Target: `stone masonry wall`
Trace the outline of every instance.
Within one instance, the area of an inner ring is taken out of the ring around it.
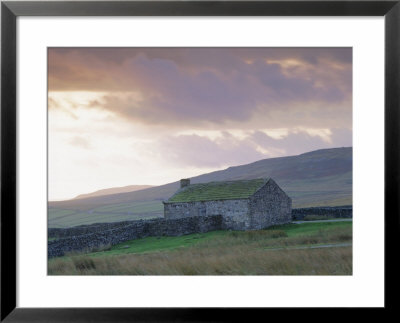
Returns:
[[[239,230],[243,230],[247,228],[249,224],[249,199],[237,199],[235,200],[224,200],[212,201],[196,202],[174,203],[168,203],[164,204],[164,215],[166,219],[174,219],[198,216],[205,216],[222,215],[223,221],[223,229]]]
[[[295,220],[303,220],[305,216],[310,215],[315,215],[330,216],[340,218],[352,218],[352,206],[338,206],[336,207],[319,207],[301,208],[293,209],[292,212],[292,219]]]
[[[66,229],[57,229],[60,230],[65,230],[64,238],[48,242],[48,258],[51,258],[65,255],[65,253],[74,251],[89,250],[107,245],[114,245],[125,241],[142,238],[150,236],[177,236],[194,233],[198,233],[218,230],[222,230],[222,217],[217,214],[212,216],[196,217],[189,217],[169,220],[165,219],[142,220],[127,222],[126,220],[122,226],[121,223],[111,225],[110,228],[102,231],[96,231],[96,225],[93,232],[76,235],[67,236],[67,233],[71,234],[73,231]]]
[[[267,184],[260,189],[250,198],[249,209],[250,207],[250,224],[248,229],[262,229],[274,225],[282,224],[291,222],[291,207],[292,203],[290,198],[286,194],[274,181],[270,179]]]
[[[48,238],[63,238],[73,236],[81,235],[109,230],[127,226],[128,225],[132,224],[132,222],[136,222],[137,220],[127,221],[108,223],[100,223],[85,225],[78,226],[66,228],[48,228]]]

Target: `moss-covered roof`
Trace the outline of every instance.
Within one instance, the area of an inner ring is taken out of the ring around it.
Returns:
[[[255,179],[253,180],[223,181],[224,182],[213,182],[198,184],[193,184],[179,190],[169,199],[165,202],[168,203],[195,202],[200,201],[227,200],[248,198],[252,195],[268,181],[268,179]]]

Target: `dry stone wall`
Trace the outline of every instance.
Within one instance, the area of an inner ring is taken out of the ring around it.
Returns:
[[[48,228],[48,238],[64,238],[68,237],[81,235],[94,233],[96,232],[100,232],[112,229],[115,229],[128,226],[137,220],[132,221],[125,221],[109,223],[100,223],[85,225],[78,226],[66,228]]]
[[[214,216],[194,217],[190,217],[170,220],[164,219],[142,220],[111,224],[109,228],[101,231],[99,230],[99,226],[94,226],[91,232],[88,225],[84,231],[74,231],[74,228],[68,229],[58,229],[58,231],[65,230],[64,234],[59,233],[63,238],[48,242],[48,258],[62,256],[69,252],[85,250],[90,250],[107,245],[114,245],[125,241],[152,236],[177,236],[194,233],[200,233],[222,229],[222,218],[219,214]],[[80,232],[85,232],[82,234],[76,234]]]
[[[292,212],[292,219],[295,220],[303,220],[305,216],[311,215],[324,216],[330,216],[340,218],[352,218],[352,206],[339,206],[337,207],[319,207],[301,208],[293,209]]]

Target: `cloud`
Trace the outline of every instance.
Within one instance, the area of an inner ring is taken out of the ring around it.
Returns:
[[[49,90],[78,91],[102,91],[107,93],[99,100],[93,102],[92,106],[106,110],[126,119],[147,124],[168,124],[175,125],[179,123],[196,124],[223,124],[230,121],[246,121],[256,117],[282,111],[294,111],[307,115],[317,104],[322,112],[329,106],[340,105],[351,115],[351,48],[312,48],[306,49],[274,48],[194,48],[80,49],[71,49],[49,49]]]
[[[326,134],[317,135],[318,131],[306,130],[300,130],[293,132],[289,132],[287,135],[280,138],[274,138],[261,131],[256,131],[250,132],[244,137],[239,138],[226,131],[220,132],[220,136],[213,138],[194,134],[188,135],[168,136],[162,139],[157,145],[156,149],[163,160],[168,163],[185,167],[191,167],[206,168],[213,167],[217,168],[245,164],[253,162],[262,159],[281,156],[298,154],[319,149],[336,147],[341,146],[351,146],[351,130],[338,128],[331,133],[329,142],[324,138]]]
[[[286,154],[296,155],[304,152],[318,149],[325,148],[330,145],[323,138],[319,136],[313,136],[308,133],[304,131],[294,132],[289,133],[288,135],[284,137],[279,139],[273,138],[262,132],[256,131],[252,137],[253,141],[258,144],[261,148],[272,151],[276,151],[282,153],[279,155],[288,155]]]
[[[159,143],[158,148],[165,160],[172,164],[177,164],[186,167],[197,167],[201,168],[220,167],[232,165],[243,164],[262,158],[263,154],[259,152],[248,142],[244,143],[227,133],[222,133],[222,135],[214,141],[206,137],[195,135],[190,135],[170,136],[165,138]]]
[[[352,136],[352,130],[347,128],[335,128],[331,130],[332,134],[331,139],[333,144],[334,143],[336,147],[346,147],[351,146],[353,145]]]
[[[193,72],[200,68],[204,70],[218,70],[225,74],[234,73],[240,63],[259,60],[282,61],[295,60],[306,66],[316,66],[331,65],[349,67],[352,63],[352,50],[348,47],[320,48],[316,47],[308,48],[229,48],[207,48],[203,47],[191,48],[141,48],[137,47],[127,48],[49,48],[49,75],[52,79],[50,90],[62,90],[66,87],[70,88],[75,85],[70,81],[79,79],[94,80],[100,73],[104,77],[112,71],[124,72],[123,68],[127,62],[141,55],[152,59],[160,59],[173,62],[186,70]],[[85,86],[99,87],[107,78],[103,78]]]

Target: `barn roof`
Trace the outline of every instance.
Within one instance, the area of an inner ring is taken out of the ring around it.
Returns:
[[[245,180],[231,181],[213,182],[197,184],[192,184],[177,191],[171,198],[166,201],[166,203],[174,203],[204,201],[223,200],[244,199],[249,197],[255,193],[260,188],[267,183],[269,179],[264,178],[262,179]]]

